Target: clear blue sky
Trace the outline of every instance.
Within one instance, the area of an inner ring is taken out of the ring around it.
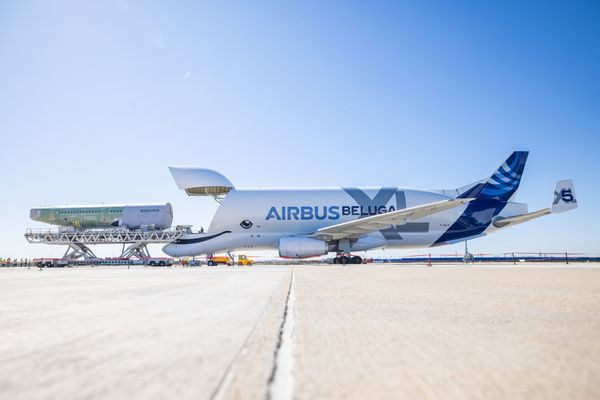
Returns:
[[[209,199],[189,198],[175,187],[166,166],[174,164],[198,164],[222,172],[238,186],[284,186],[393,185],[429,188],[454,188],[486,176],[515,149],[531,151],[518,198],[533,210],[548,206],[556,178],[574,178],[581,208],[574,212],[540,219],[470,243],[472,250],[485,252],[558,250],[599,252],[600,91],[600,2],[588,2],[358,2],[256,2],[46,1],[15,1],[0,2],[0,134],[3,225],[0,231],[0,257],[60,255],[64,249],[28,245],[22,236],[27,227],[41,227],[28,219],[28,209],[37,205],[171,201],[175,209],[175,222],[208,226],[216,205]],[[101,256],[118,253],[116,247],[97,251]],[[435,251],[462,251],[460,246]]]

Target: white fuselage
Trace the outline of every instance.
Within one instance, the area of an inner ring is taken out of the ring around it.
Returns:
[[[219,207],[207,232],[200,234],[189,234],[164,247],[165,253],[175,257],[209,254],[245,249],[277,249],[279,239],[286,237],[308,235],[319,229],[369,216],[454,198],[440,192],[390,187],[378,188],[353,188],[251,189],[234,189],[229,192]],[[434,214],[402,225],[393,226],[350,240],[353,252],[384,247],[407,248],[427,247],[456,242],[489,233],[494,229],[491,223],[493,217],[515,215],[527,209],[525,204],[493,201],[482,201]],[[330,251],[337,251],[337,243],[329,243]]]

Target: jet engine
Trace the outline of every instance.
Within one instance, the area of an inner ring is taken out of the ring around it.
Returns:
[[[287,237],[279,239],[278,245],[280,257],[297,258],[320,256],[328,253],[328,246],[326,242],[322,240],[306,237]]]

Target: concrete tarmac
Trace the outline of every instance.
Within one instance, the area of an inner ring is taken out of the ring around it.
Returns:
[[[165,268],[75,268],[42,270],[18,268],[0,269],[0,399],[257,399],[263,398],[332,399],[415,399],[600,399],[600,265],[504,266],[412,266],[368,265],[364,266],[308,266]]]
[[[39,269],[13,268],[0,270],[0,399],[207,399],[214,396],[224,376],[237,357],[280,284],[289,277],[290,268],[131,268],[83,268]]]

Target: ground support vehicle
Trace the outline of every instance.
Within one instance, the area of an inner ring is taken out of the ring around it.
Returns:
[[[248,259],[246,255],[240,255],[238,258],[237,266],[252,266],[254,260]]]
[[[144,259],[144,265],[151,266],[171,266],[174,264],[174,260],[171,258],[146,258],[148,259]]]
[[[213,266],[221,264],[229,265],[230,266],[234,265],[231,258],[228,256],[212,256],[208,258],[207,263],[208,266]]]
[[[40,258],[33,260],[33,264],[39,268],[44,268],[44,267],[48,268],[53,267],[64,267],[71,266],[77,263],[77,260],[66,259],[50,258]]]

